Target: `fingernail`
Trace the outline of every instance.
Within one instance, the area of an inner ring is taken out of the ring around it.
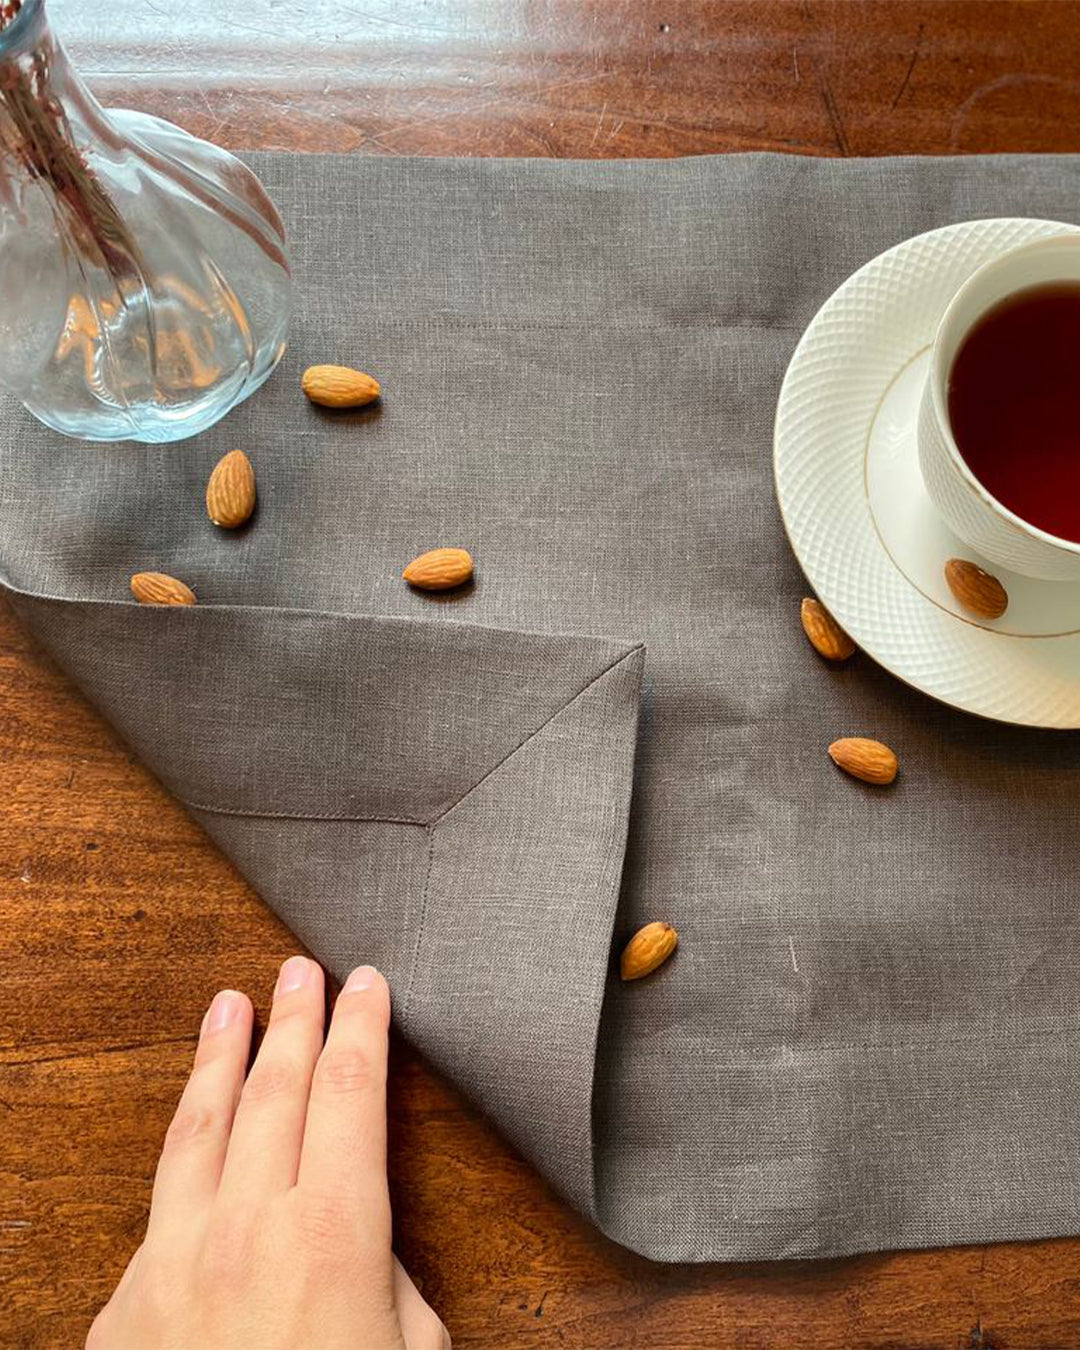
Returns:
[[[349,993],[362,991],[370,989],[375,982],[378,973],[375,968],[369,965],[365,965],[353,970],[346,981],[342,993]]]
[[[285,961],[281,968],[277,984],[277,994],[284,994],[293,992],[303,987],[310,978],[314,967],[310,960],[302,956],[294,956]]]
[[[212,1001],[206,1020],[206,1032],[212,1034],[224,1030],[236,1021],[241,1007],[241,997],[236,991],[225,990],[218,993]]]

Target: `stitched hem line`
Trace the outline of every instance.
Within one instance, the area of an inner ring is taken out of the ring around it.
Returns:
[[[933,1052],[950,1047],[984,1047],[993,1039],[1015,1042],[1064,1035],[1072,1036],[1080,1033],[1080,1023],[1064,1022],[1045,1026],[1003,1026],[998,1023],[973,1024],[970,1034],[955,1036],[928,1036],[924,1038],[872,1039],[851,1040],[823,1037],[813,1042],[795,1039],[800,1028],[777,1031],[777,1039],[783,1040],[795,1063],[802,1065],[812,1061],[827,1059],[832,1053],[861,1052]],[[775,1054],[736,1059],[727,1051],[721,1067],[732,1070],[748,1070],[761,1075],[777,1066],[790,1076],[792,1063],[778,1066],[775,1061]],[[702,1060],[714,1060],[725,1055],[725,1045],[704,1043],[693,1046],[680,1046],[680,1052]],[[706,1041],[706,1033],[701,1033],[698,1041]]]
[[[420,905],[417,921],[417,930],[402,1011],[403,1020],[407,1021],[419,965],[422,941],[426,920],[435,846],[435,824],[427,826],[428,836],[428,854]]]
[[[396,330],[420,329],[426,333],[454,334],[464,332],[521,333],[574,332],[596,335],[597,331],[592,322],[584,317],[579,322],[553,321],[549,323],[508,319],[481,321],[434,313],[410,320],[364,316],[367,329]],[[733,323],[716,320],[693,323],[665,322],[643,323],[605,322],[603,333],[669,333],[673,335],[706,333],[727,334],[747,331],[771,333],[786,337],[803,333],[804,325],[775,324],[764,321]]]
[[[422,819],[406,817],[387,817],[375,815],[328,813],[312,813],[219,807],[192,801],[169,790],[185,808],[220,816],[261,819],[284,819],[300,821],[331,821],[415,826],[427,828],[430,823]]]
[[[644,644],[639,643],[623,653],[597,674],[580,690],[556,710],[539,726],[492,767],[458,799],[430,822],[432,829],[443,821],[491,776],[504,766],[515,755],[588,692],[592,687],[617,667],[637,653],[644,650]]]

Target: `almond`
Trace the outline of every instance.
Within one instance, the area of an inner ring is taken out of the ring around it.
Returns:
[[[324,364],[309,367],[302,376],[302,389],[309,399],[316,404],[333,408],[359,407],[370,403],[380,397],[381,391],[379,382],[362,372],[343,366]]]
[[[421,589],[438,591],[451,589],[462,585],[469,580],[473,573],[473,559],[466,550],[459,548],[438,548],[419,555],[405,570],[402,577],[410,584]]]
[[[869,784],[886,785],[893,782],[898,773],[898,762],[895,753],[881,742],[863,737],[848,737],[836,740],[828,748],[829,755],[838,767],[849,774]]]
[[[144,572],[133,575],[130,581],[131,591],[139,603],[154,605],[192,605],[196,603],[196,597],[192,590],[182,582],[166,574],[154,572]]]
[[[1008,605],[1008,595],[1001,583],[993,576],[972,562],[957,558],[951,558],[946,562],[944,572],[946,581],[953,595],[960,605],[976,615],[989,620],[997,619],[1005,613]]]
[[[234,529],[245,523],[253,512],[256,500],[256,486],[254,472],[250,461],[242,450],[237,449],[227,454],[218,462],[209,479],[206,491],[206,505],[211,521],[221,528]]]
[[[665,922],[651,922],[640,929],[629,941],[621,954],[620,971],[622,980],[629,981],[641,978],[653,972],[671,956],[678,944],[678,934],[673,926]]]
[[[813,598],[804,598],[801,603],[800,615],[803,629],[811,644],[822,657],[833,662],[846,661],[856,650],[855,643],[820,602]]]

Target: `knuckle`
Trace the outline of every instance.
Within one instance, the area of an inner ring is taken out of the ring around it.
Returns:
[[[307,1022],[316,1023],[322,1015],[323,1005],[321,1001],[314,1007],[305,990],[276,997],[270,1015],[270,1026],[299,1022]]]
[[[296,1234],[310,1251],[326,1260],[351,1260],[352,1243],[346,1240],[355,1230],[357,1216],[352,1205],[340,1194],[302,1192],[298,1196],[295,1218]]]
[[[219,1113],[206,1106],[198,1105],[181,1105],[177,1110],[166,1132],[163,1151],[170,1152],[175,1149],[205,1139],[217,1139],[225,1132],[225,1119]]]
[[[201,1038],[196,1051],[193,1076],[203,1073],[220,1060],[233,1057],[238,1053],[235,1044],[231,1042],[228,1036],[213,1036]]]
[[[326,1050],[320,1059],[315,1072],[315,1084],[318,1090],[327,1095],[349,1095],[365,1093],[380,1086],[386,1074],[369,1053],[359,1048]]]
[[[260,1063],[258,1059],[247,1079],[242,1092],[242,1101],[256,1104],[271,1101],[300,1092],[304,1085],[304,1077],[295,1064],[285,1059],[278,1058]]]

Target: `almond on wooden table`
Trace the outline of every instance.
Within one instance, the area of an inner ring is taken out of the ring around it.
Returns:
[[[889,747],[878,741],[862,737],[846,737],[834,741],[828,748],[828,752],[834,763],[845,772],[869,784],[885,786],[895,781],[898,770],[898,762],[895,754]]]
[[[474,568],[473,559],[466,549],[459,548],[438,548],[424,553],[412,561],[403,573],[403,578],[411,585],[420,589],[436,591],[452,589],[462,585],[471,578]]]
[[[678,944],[678,934],[673,926],[665,922],[653,922],[644,926],[632,937],[623,950],[620,961],[620,973],[622,981],[629,981],[641,978],[653,972],[671,956]]]
[[[835,662],[846,661],[856,650],[855,644],[820,601],[814,598],[804,598],[801,603],[800,614],[803,630],[814,648],[825,659]]]
[[[302,390],[313,403],[332,408],[341,408],[365,406],[380,397],[381,389],[379,382],[369,375],[348,367],[330,364],[310,366],[302,375]]]
[[[958,603],[972,613],[989,620],[997,619],[1005,613],[1008,605],[1008,594],[998,579],[971,561],[952,557],[946,562],[944,571],[947,584]]]
[[[214,468],[206,488],[206,506],[211,521],[220,528],[235,529],[245,523],[253,512],[256,500],[256,485],[254,471],[249,458],[242,450],[237,449],[225,455]]]
[[[130,588],[137,601],[141,604],[156,605],[192,605],[196,603],[196,595],[185,583],[164,573],[150,572],[143,572],[133,575],[130,581]]]

